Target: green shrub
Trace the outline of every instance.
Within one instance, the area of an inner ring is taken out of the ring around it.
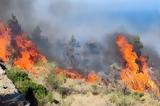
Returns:
[[[42,99],[47,95],[47,91],[45,87],[43,86],[32,82],[30,85],[32,85],[29,87],[31,87],[35,95],[38,99]]]
[[[145,95],[142,93],[134,92],[130,94],[132,95],[131,96],[137,100],[138,100]]]
[[[30,86],[31,81],[30,80],[27,80],[23,81],[18,81],[14,82],[15,85],[19,92],[26,94],[27,91]]]
[[[10,79],[14,82],[21,81],[29,80],[28,74],[18,68],[13,68],[11,69],[6,71],[6,73],[9,79]]]
[[[48,93],[44,98],[39,100],[40,103],[39,104],[40,106],[44,106],[46,103],[51,103],[51,105],[54,101],[54,98],[52,92],[48,92]],[[48,106],[48,105],[47,104],[47,106]]]
[[[14,68],[6,71],[8,78],[12,80],[19,92],[26,94],[29,88],[30,88],[32,89],[34,94],[38,101],[43,101],[41,100],[47,96],[47,89],[43,86],[39,84],[33,82],[28,76],[28,74],[21,70],[17,68]]]

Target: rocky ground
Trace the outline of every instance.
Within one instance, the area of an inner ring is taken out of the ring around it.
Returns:
[[[15,87],[15,86],[11,80],[9,79],[5,73],[5,69],[4,71],[0,66],[0,106],[29,106],[29,102],[25,101],[24,95],[23,95],[19,93],[18,92],[18,91]]]
[[[9,79],[8,78],[5,74],[5,72],[1,67],[0,69],[0,95],[7,95],[11,94],[18,93],[18,92],[11,80]]]

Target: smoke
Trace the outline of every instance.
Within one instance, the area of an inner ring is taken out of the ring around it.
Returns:
[[[37,25],[41,27],[43,30],[43,35],[45,36],[47,36],[52,39],[53,41],[56,36],[64,35],[64,33],[63,33],[66,27],[64,24],[65,24],[65,21],[62,20],[65,20],[67,18],[69,13],[71,9],[70,5],[70,1],[62,0],[45,0],[47,1],[41,0],[1,0],[0,3],[0,19],[6,22],[8,21],[8,20],[11,16],[11,14],[14,14],[17,18],[18,20],[25,32],[27,32],[31,33],[33,30]]]
[[[57,61],[60,65],[64,66],[68,66],[70,64],[66,60],[66,46],[68,43],[72,34],[75,35],[76,40],[80,43],[80,47],[77,51],[80,55],[77,60],[79,63],[79,67],[83,67],[83,70],[88,70],[90,69],[106,71],[110,65],[115,62],[119,62],[120,58],[115,43],[115,38],[117,34],[122,34],[127,35],[129,39],[132,39],[133,35],[139,35],[146,48],[144,48],[147,53],[159,63],[160,48],[159,47],[158,42],[160,32],[158,30],[160,27],[160,22],[156,20],[160,18],[159,12],[155,11],[150,13],[150,9],[148,12],[139,10],[140,5],[134,10],[122,12],[129,9],[125,9],[125,6],[118,6],[124,4],[122,3],[118,4],[118,3],[109,4],[108,2],[107,6],[102,2],[97,3],[96,1],[92,2],[83,2],[71,0],[0,0],[0,19],[6,23],[11,16],[12,12],[17,18],[22,27],[23,31],[28,32],[30,36],[34,36],[33,32],[36,27],[39,26],[42,32],[37,36],[35,37],[34,42],[37,43],[41,51],[49,57],[49,59]],[[112,7],[118,7],[118,11],[117,9]],[[123,7],[122,11],[119,7]],[[147,4],[145,7],[148,10]],[[47,39],[42,38],[46,37]]]

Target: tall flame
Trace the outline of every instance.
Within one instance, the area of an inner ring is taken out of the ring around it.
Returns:
[[[8,28],[3,25],[4,24],[0,22],[0,59],[5,62],[9,59],[9,56],[10,54],[7,49],[10,43],[10,32],[9,28]]]
[[[10,54],[11,56],[13,61],[12,61],[14,65],[19,66],[19,67],[27,70],[28,71],[32,71],[32,70],[34,67],[35,63],[40,61],[41,63],[45,63],[47,60],[38,50],[36,46],[31,40],[27,39],[27,38],[24,33],[23,33],[19,35],[12,35],[10,28],[6,27],[1,21],[0,23],[0,55],[0,60],[6,62],[10,59]]]
[[[116,43],[120,50],[122,56],[125,62],[124,68],[121,70],[120,75],[121,78],[127,86],[129,88],[139,92],[143,92],[147,90],[152,91],[158,90],[157,86],[151,78],[149,72],[149,68],[147,62],[147,58],[144,56],[138,56],[136,52],[134,51],[133,46],[133,45],[128,43],[127,39],[123,36],[122,37],[121,35],[117,37],[116,42]]]
[[[15,65],[25,70],[34,74],[40,72],[34,72],[36,71],[36,67],[34,67],[35,63],[39,62],[44,63],[48,62],[47,61],[46,57],[41,54],[38,50],[36,46],[32,41],[27,38],[26,34],[21,32],[22,33],[18,34],[11,33],[11,28],[13,28],[15,27],[10,27],[10,28],[6,27],[1,21],[0,23],[0,59],[1,60],[5,62],[6,62],[11,58],[13,65]],[[87,77],[82,75],[83,74],[77,73],[79,72],[71,69],[67,69],[57,68],[56,71],[57,73],[62,74],[69,78],[76,79],[83,79],[88,82],[92,82],[92,83],[97,81],[99,77],[94,73],[89,73]],[[12,55],[10,58],[8,57],[11,55]],[[10,53],[9,51],[10,49]]]

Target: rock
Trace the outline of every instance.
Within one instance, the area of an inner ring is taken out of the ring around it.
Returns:
[[[20,93],[16,93],[14,94],[7,95],[3,96],[0,96],[0,106],[30,106],[30,103],[24,99],[24,95],[18,94]]]
[[[15,87],[15,86],[10,79],[7,79],[9,78],[5,75],[0,75],[0,95],[4,95],[17,93],[18,92],[16,88]]]
[[[15,87],[15,86],[11,80],[6,76],[8,75],[5,75],[5,71],[0,67],[0,106],[30,106],[30,103],[29,102],[25,100],[25,96],[19,93],[18,92],[18,91]]]
[[[26,101],[10,101],[6,102],[0,102],[0,106],[30,106],[30,104]]]
[[[5,72],[0,66],[0,75],[5,74]]]

